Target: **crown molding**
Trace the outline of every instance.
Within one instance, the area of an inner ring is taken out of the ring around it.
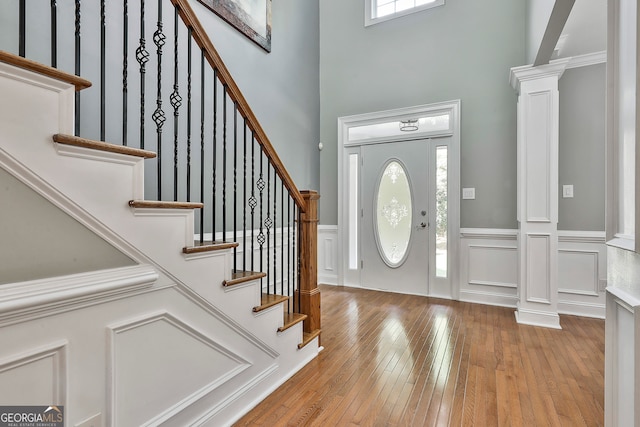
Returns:
[[[581,55],[568,58],[569,62],[566,68],[569,69],[583,67],[600,64],[602,63],[606,63],[607,59],[607,51],[602,51]]]
[[[560,78],[566,69],[570,61],[569,57],[561,59],[555,60],[547,64],[539,66],[528,65],[510,68],[510,85],[520,93],[520,87],[522,82],[536,80],[548,77],[554,77]]]

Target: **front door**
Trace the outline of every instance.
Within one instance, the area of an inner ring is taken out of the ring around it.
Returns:
[[[361,147],[362,165],[360,178],[362,216],[360,233],[361,239],[361,283],[362,287],[382,289],[395,292],[425,295],[429,295],[429,231],[430,223],[428,202],[429,198],[429,163],[430,147],[428,139],[365,145]]]

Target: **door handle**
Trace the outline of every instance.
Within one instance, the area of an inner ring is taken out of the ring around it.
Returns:
[[[416,228],[417,230],[424,229],[428,227],[428,224],[424,222],[420,223],[422,224],[416,226]]]

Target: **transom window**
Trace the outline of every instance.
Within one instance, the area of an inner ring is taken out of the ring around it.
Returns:
[[[365,0],[366,5],[365,12],[365,26],[367,26],[412,13],[438,6],[443,5],[446,0]]]

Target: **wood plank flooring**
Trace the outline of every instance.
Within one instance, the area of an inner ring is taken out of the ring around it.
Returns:
[[[561,316],[561,331],[516,324],[513,309],[413,296],[323,285],[322,290],[322,343],[325,348],[317,358],[237,422],[237,426],[547,426],[600,426],[604,424],[604,321],[570,316]]]

